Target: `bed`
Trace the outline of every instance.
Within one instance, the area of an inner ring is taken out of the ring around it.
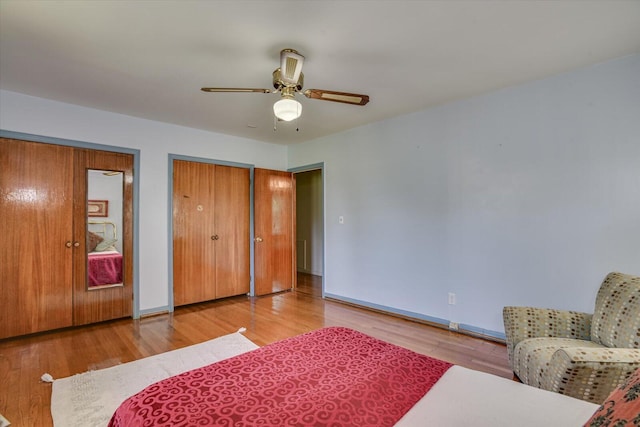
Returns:
[[[117,251],[115,245],[117,241],[117,229],[115,223],[107,221],[88,221],[88,242],[87,246],[88,250],[87,260],[88,272],[88,284],[89,288],[100,286],[113,285],[118,285],[122,284],[123,270],[123,258],[121,253]]]
[[[349,426],[513,426],[580,426],[590,418],[598,405],[538,389],[492,375],[471,370],[399,347],[347,328],[328,327],[277,342],[247,353],[165,379],[146,388],[123,402],[112,417],[108,427],[221,425],[228,426],[280,425]]]

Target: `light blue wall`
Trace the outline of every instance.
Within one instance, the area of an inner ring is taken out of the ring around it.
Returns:
[[[592,311],[598,285],[608,272],[616,270],[640,275],[640,54],[362,127],[292,147],[288,151],[290,168],[318,162],[325,163],[325,292],[331,295],[433,320],[459,322],[474,330],[500,336],[503,330],[501,312],[504,305],[528,305]],[[457,293],[457,305],[448,305],[448,292]],[[344,216],[344,225],[338,224],[338,216]]]
[[[140,310],[150,312],[167,307],[168,284],[167,259],[168,153],[241,163],[281,170],[324,162],[325,250],[325,292],[341,298],[436,321],[454,321],[480,332],[501,335],[501,307],[510,304],[543,306],[591,311],[600,280],[612,269],[640,275],[640,71],[640,54],[584,69],[370,125],[289,148],[81,107],[0,90],[0,129],[130,148],[140,149]],[[447,292],[457,293],[457,305],[447,305]],[[345,224],[338,224],[338,216],[344,216]]]

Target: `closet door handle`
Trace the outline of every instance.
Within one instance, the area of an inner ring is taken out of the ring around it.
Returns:
[[[78,247],[80,246],[80,243],[77,241],[73,243],[73,246],[77,248]]]
[[[67,248],[71,248],[72,247],[72,243],[71,241],[67,241],[65,244],[65,245]]]
[[[215,241],[215,240],[219,240],[219,236],[218,235],[215,235],[211,236],[211,239]]]
[[[257,241],[258,243],[263,241],[264,240],[260,237],[257,237],[254,239],[256,243]]]

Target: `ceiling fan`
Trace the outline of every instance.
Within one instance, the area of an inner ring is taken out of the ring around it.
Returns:
[[[293,49],[283,49],[280,53],[280,67],[272,72],[274,89],[248,88],[228,88],[206,87],[201,88],[202,91],[223,93],[228,92],[253,93],[281,93],[281,99],[274,103],[273,109],[276,117],[281,120],[290,121],[301,116],[302,106],[295,98],[295,93],[301,93],[308,98],[363,106],[369,102],[369,95],[358,94],[317,89],[307,89],[303,91],[304,76],[301,71],[304,60],[303,56]]]

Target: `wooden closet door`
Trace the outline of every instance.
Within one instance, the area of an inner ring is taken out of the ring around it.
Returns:
[[[215,184],[215,165],[174,159],[173,166],[173,279],[174,305],[181,305],[215,299],[216,295],[215,245],[216,241],[214,188]]]
[[[292,173],[288,172],[260,169],[256,168],[254,172],[254,201],[255,241],[254,245],[255,263],[255,295],[262,295],[290,289],[295,286],[295,257],[294,253],[295,235],[295,181]]]
[[[179,160],[173,161],[173,275],[174,305],[181,305],[248,293],[250,286],[250,233],[249,229],[250,213],[250,177],[248,169],[204,163]]]
[[[62,146],[21,141],[2,138],[0,142],[0,231],[0,338],[25,334],[69,326],[72,324],[72,268],[73,246],[72,242],[73,158],[73,148]]]
[[[80,325],[132,316],[133,307],[133,156],[128,154],[86,149],[75,149],[74,156],[75,165],[74,170],[75,179],[74,194],[74,236],[79,245],[74,248],[74,270],[73,325]],[[123,279],[122,286],[107,287],[92,289],[88,288],[86,236],[88,215],[87,210],[87,173],[88,169],[123,172],[122,207],[122,233]]]
[[[250,175],[249,169],[235,167],[215,165],[215,232],[219,238],[215,240],[216,272],[216,298],[225,297],[248,293],[250,289]]]

